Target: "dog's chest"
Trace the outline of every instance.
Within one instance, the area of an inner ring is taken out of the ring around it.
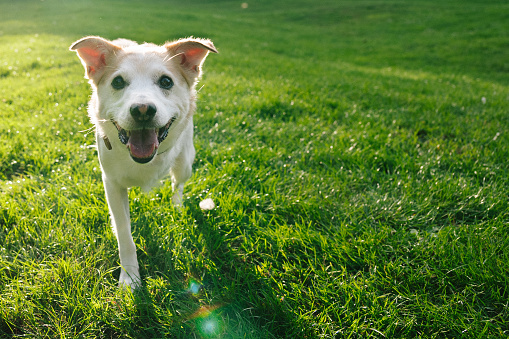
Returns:
[[[168,176],[171,167],[174,160],[173,152],[168,151],[163,154],[159,154],[154,160],[147,164],[138,164],[131,160],[127,152],[113,152],[109,150],[104,146],[99,146],[99,158],[102,170],[107,177],[114,180],[122,186],[127,187],[132,187],[137,186],[141,187],[143,191],[148,191],[152,188],[159,185],[161,180]],[[99,139],[98,143],[103,142]]]

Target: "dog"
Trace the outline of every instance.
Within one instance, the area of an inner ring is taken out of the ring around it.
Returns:
[[[117,239],[121,268],[119,285],[136,289],[141,283],[135,245],[131,232],[128,192],[129,187],[138,186],[147,192],[169,174],[173,191],[172,201],[175,206],[181,206],[184,184],[191,177],[195,151],[193,140],[193,116],[196,106],[196,85],[201,76],[203,63],[210,52],[218,53],[214,45],[209,39],[186,38],[160,45],[147,43],[141,44],[125,39],[109,40],[94,35],[75,41],[69,49],[76,52],[85,69],[85,75],[92,88],[92,94],[88,107],[88,114],[96,130],[96,141],[104,188],[112,222],[112,227]]]

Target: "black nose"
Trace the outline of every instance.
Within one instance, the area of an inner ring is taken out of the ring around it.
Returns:
[[[133,118],[137,121],[139,122],[143,122],[150,121],[155,115],[157,111],[156,107],[152,104],[133,104],[130,108],[130,113]]]

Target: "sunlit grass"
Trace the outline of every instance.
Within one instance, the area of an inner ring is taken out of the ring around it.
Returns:
[[[481,5],[474,2],[402,1],[249,2],[247,8],[239,1],[182,3],[122,1],[62,2],[48,0],[41,2],[7,2],[0,4],[0,214],[0,337],[260,338],[375,337],[400,338],[496,338],[508,336],[509,236],[508,136],[507,22],[508,5],[494,1]],[[194,174],[185,189],[183,212],[171,207],[171,187],[167,182],[150,194],[130,189],[131,217],[144,286],[134,294],[117,287],[119,268],[116,240],[110,228],[93,133],[85,111],[90,92],[79,60],[66,49],[74,40],[89,34],[157,42],[189,35],[211,38],[221,52],[206,59],[195,121],[197,155]],[[216,203],[212,210],[202,210],[198,204],[208,197]]]

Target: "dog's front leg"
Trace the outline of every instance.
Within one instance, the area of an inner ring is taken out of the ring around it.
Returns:
[[[175,159],[176,166],[173,166],[170,170],[173,194],[172,201],[175,207],[179,208],[182,206],[184,185],[187,180],[192,176],[192,165],[196,154],[193,142],[193,127],[192,118],[188,118],[188,126],[181,137],[185,141],[180,152]]]
[[[103,180],[108,204],[112,220],[112,226],[117,238],[121,267],[121,271],[119,281],[119,286],[129,286],[133,289],[140,285],[139,269],[136,252],[136,247],[132,237],[130,221],[129,204],[127,188],[123,187],[111,181],[103,174]]]

